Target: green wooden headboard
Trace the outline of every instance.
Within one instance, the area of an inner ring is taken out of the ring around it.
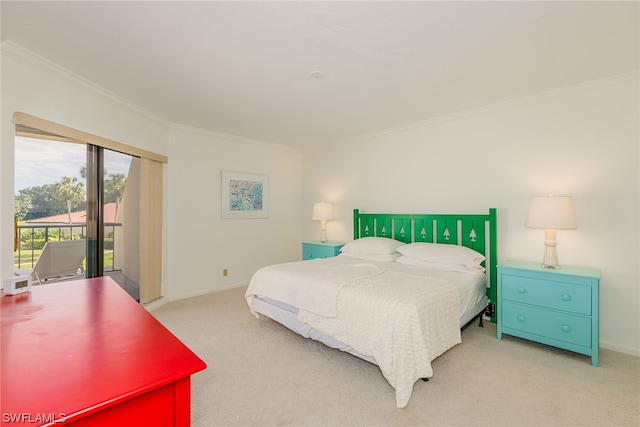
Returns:
[[[416,242],[424,242],[444,244],[454,244],[468,247],[486,256],[485,267],[490,286],[487,290],[487,295],[495,307],[497,296],[497,235],[496,208],[490,208],[488,214],[395,214],[361,213],[358,209],[354,209],[354,239],[373,236],[390,238],[407,243]]]

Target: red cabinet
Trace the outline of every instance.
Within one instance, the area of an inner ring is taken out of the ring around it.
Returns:
[[[0,299],[1,345],[0,413],[3,423],[27,423],[31,425],[55,425],[63,421],[78,426],[112,426],[121,423],[125,425],[190,426],[190,375],[206,368],[206,364],[116,284],[109,277],[89,279],[36,286],[30,292],[11,296],[5,295]]]

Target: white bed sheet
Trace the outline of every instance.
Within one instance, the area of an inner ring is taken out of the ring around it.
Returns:
[[[323,260],[314,260],[320,263],[334,265],[337,269],[341,264],[365,273],[370,274],[388,269],[412,275],[438,278],[446,280],[455,285],[460,296],[460,316],[462,320],[467,314],[475,309],[476,305],[486,299],[486,277],[484,272],[466,273],[426,268],[389,261],[365,261],[344,255],[340,255],[335,257]],[[313,261],[282,264],[283,266],[299,264],[309,266]],[[283,302],[276,297],[273,297],[278,294],[262,295],[258,293],[258,297],[267,297]],[[354,276],[345,276],[345,279],[351,280]],[[252,297],[248,297],[249,306]],[[324,266],[319,264],[318,269]],[[308,307],[295,307],[308,309]],[[312,273],[319,270],[311,270]],[[250,288],[248,294],[252,293]],[[333,288],[332,291],[338,292]],[[475,311],[474,315],[479,312]]]
[[[480,312],[476,308],[478,304],[486,306],[488,299],[486,296],[487,286],[486,276],[483,272],[479,271],[475,273],[466,273],[425,268],[393,262],[384,262],[386,267],[403,273],[422,276],[433,277],[444,279],[455,285],[460,296],[460,311],[461,327],[465,325],[469,321]]]
[[[432,269],[427,269],[415,266],[393,262],[385,262],[377,261],[372,263],[378,265],[381,269],[391,269],[409,274],[441,278],[447,280],[455,285],[460,295],[460,327],[464,326],[480,313],[487,305],[489,301],[486,295],[486,277],[484,273],[480,272],[472,274]],[[297,318],[298,308],[266,296],[258,296],[249,303],[252,312],[262,314],[282,324],[305,338],[310,338],[323,343],[328,346],[347,352],[375,364],[372,359],[359,353],[349,346],[323,334],[306,324],[299,322]],[[343,255],[332,258],[332,261],[347,264],[361,263],[363,260],[357,260]]]

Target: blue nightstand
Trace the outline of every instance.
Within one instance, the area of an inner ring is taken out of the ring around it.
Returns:
[[[591,356],[593,366],[598,366],[599,334],[599,289],[600,271],[596,269],[566,266],[555,269],[544,268],[538,263],[519,261],[508,261],[498,265],[497,309],[497,338],[501,340],[503,333]]]
[[[326,258],[335,256],[339,255],[341,247],[345,244],[341,242],[321,242],[303,242],[303,260],[308,260],[316,258]]]

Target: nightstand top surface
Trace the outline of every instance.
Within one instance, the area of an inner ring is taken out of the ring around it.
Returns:
[[[338,246],[342,246],[346,243],[342,242],[330,241],[325,242],[315,241],[305,241],[304,244],[308,244],[326,246],[332,246],[330,247]]]
[[[571,266],[561,265],[557,268],[549,268],[543,267],[541,263],[537,262],[514,260],[507,260],[498,264],[498,268],[515,268],[541,272],[565,275],[584,276],[596,278],[600,279],[600,270],[594,268]]]

